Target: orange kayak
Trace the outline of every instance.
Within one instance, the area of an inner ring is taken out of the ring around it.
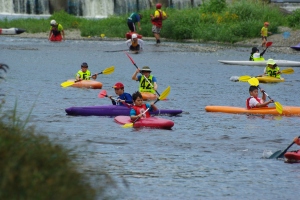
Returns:
[[[70,86],[72,87],[81,88],[96,89],[101,89],[102,87],[102,83],[94,80],[81,80],[83,81],[79,81],[75,83],[72,85]],[[67,80],[71,82],[72,82],[76,81],[74,79],[72,80]]]
[[[147,92],[141,92],[143,99],[144,100],[156,100],[157,98],[156,94],[151,93]]]
[[[242,107],[222,106],[206,106],[205,109],[208,112],[218,112],[236,114],[248,114],[267,115],[275,115],[294,116],[300,116],[300,107],[290,106],[283,106],[283,110],[282,114],[280,114],[277,112],[275,107],[269,107],[248,109]]]

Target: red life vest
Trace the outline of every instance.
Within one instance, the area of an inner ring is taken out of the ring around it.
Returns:
[[[159,18],[154,18],[152,21],[151,19],[152,24],[158,27],[159,28],[163,27],[162,26],[162,11],[160,10],[156,10],[158,11],[160,15],[159,14]]]
[[[250,107],[249,103],[251,98],[255,98],[261,105],[261,99],[257,97],[251,97],[253,96],[249,97],[246,101],[246,105],[247,109],[258,108],[257,106],[253,107]],[[263,107],[267,107],[269,106],[265,106]]]
[[[147,110],[147,108],[146,104],[142,104],[141,106],[132,106],[132,109],[134,109],[136,113],[136,115],[138,115],[142,113]],[[140,118],[149,118],[150,117],[150,113],[148,111],[143,115],[144,116]]]

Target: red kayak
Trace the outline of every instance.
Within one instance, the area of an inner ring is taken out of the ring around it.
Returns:
[[[284,156],[287,160],[287,162],[300,162],[300,150],[296,150],[298,151],[293,151],[285,153]]]
[[[161,118],[154,117],[150,117],[148,118],[143,118],[134,123],[133,127],[136,128],[146,127],[164,129],[170,129],[174,126],[174,122],[173,121]],[[132,122],[129,116],[118,116],[113,119],[118,123],[123,125],[125,124],[132,123]]]

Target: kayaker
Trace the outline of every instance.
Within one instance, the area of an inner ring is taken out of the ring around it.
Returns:
[[[264,61],[265,59],[264,60],[263,56],[266,51],[266,49],[261,53],[259,53],[259,49],[257,47],[253,47],[252,50],[252,52],[251,52],[249,60],[252,61]]]
[[[131,94],[127,93],[124,92],[124,87],[123,83],[119,82],[118,82],[111,88],[114,88],[115,92],[118,96],[116,100],[113,99],[112,96],[110,96],[108,97],[112,100],[112,104],[115,105],[125,106],[129,104],[133,104],[133,102]]]
[[[267,64],[267,65],[264,70],[264,76],[268,76],[273,77],[280,79],[281,77],[280,73],[281,74],[280,68],[277,65],[275,61],[272,59],[268,59]]]
[[[160,34],[162,26],[162,21],[166,19],[167,18],[167,14],[163,11],[161,10],[162,4],[158,3],[156,5],[156,9],[154,15],[150,14],[151,19],[151,23],[153,24],[152,28],[152,32],[154,35],[156,39],[156,43],[159,44],[161,42],[160,39]]]
[[[263,89],[260,89],[260,90],[262,93],[262,98],[259,98],[258,95],[258,87],[256,86],[250,86],[249,88],[249,92],[250,96],[246,101],[246,105],[247,109],[257,108],[262,107],[268,107],[268,104],[275,102],[272,99],[268,101],[266,101],[266,94],[265,94]]]
[[[138,25],[139,30],[141,30],[141,26],[140,21],[142,19],[142,15],[134,12],[128,17],[127,22],[128,28],[129,28],[131,32],[136,32],[136,28],[135,23],[139,24]]]
[[[143,42],[143,40],[138,38],[137,34],[132,34],[132,38],[126,41],[126,43],[129,48],[129,50],[134,51],[138,51],[143,49],[144,40]]]
[[[150,111],[156,111],[157,109],[156,105],[154,103],[148,104],[150,103],[145,103],[144,105],[142,95],[141,93],[137,91],[138,92],[133,93],[132,96],[134,104],[134,105],[130,111],[130,116],[132,121],[136,120],[138,118],[149,118],[150,116]]]
[[[156,78],[152,75],[149,73],[151,73],[151,69],[147,66],[145,66],[141,69],[143,70],[138,69],[135,71],[132,77],[132,80],[139,81],[139,91],[142,92],[149,92],[155,94],[158,87]],[[137,75],[140,71],[142,75]]]
[[[63,27],[62,25],[57,23],[55,20],[51,20],[50,22],[50,26],[51,25],[48,39],[51,41],[61,41],[65,39],[65,35],[64,32]]]
[[[84,61],[81,65],[81,69],[77,72],[76,76],[76,80],[90,80],[90,76],[91,77],[94,79],[98,78],[97,77],[97,74],[91,75],[91,73],[88,69],[88,64],[85,62]]]
[[[261,30],[262,43],[262,47],[266,47],[267,39],[268,34],[273,34],[270,32],[268,32],[269,22],[264,22],[264,25]]]

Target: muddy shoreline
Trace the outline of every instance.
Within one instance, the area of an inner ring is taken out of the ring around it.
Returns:
[[[285,27],[279,27],[279,34],[270,35],[267,40],[273,42],[272,46],[267,51],[282,53],[291,54],[299,54],[300,52],[289,47],[294,46],[300,43],[300,30],[293,30],[289,28]],[[203,45],[197,45],[198,42],[191,40],[187,40],[184,42],[190,43],[194,43],[193,47],[186,45],[177,45],[183,48],[189,48],[190,51],[198,51],[203,52],[216,51],[220,49],[232,48],[241,47],[257,47],[262,50],[261,43],[261,37],[252,39],[248,39],[234,44],[230,44],[215,42],[206,42],[204,43],[215,44],[213,47],[203,47]],[[106,38],[96,37],[82,37],[79,30],[65,30],[66,40],[89,40],[102,41],[100,40],[107,41],[114,41],[127,40],[124,38],[110,38],[104,37]],[[29,38],[36,38],[47,39],[49,32],[37,33],[33,33],[35,34],[25,32],[19,35],[15,35],[14,37]],[[151,37],[144,37],[143,40],[147,41],[151,41],[155,42],[155,39]],[[286,38],[282,37],[284,32],[290,32],[290,37]],[[163,40],[172,41],[167,39],[161,39]],[[166,45],[163,42],[162,45]]]

